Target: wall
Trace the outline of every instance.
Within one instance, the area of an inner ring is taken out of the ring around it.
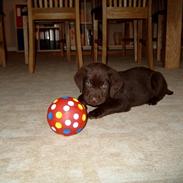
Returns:
[[[16,37],[15,20],[15,4],[20,4],[25,3],[28,1],[26,0],[4,0],[3,3],[3,7],[5,15],[5,30],[6,42],[8,51],[16,51]]]

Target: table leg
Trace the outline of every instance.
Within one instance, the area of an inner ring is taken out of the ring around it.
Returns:
[[[166,41],[166,45],[165,50],[166,48],[165,55],[165,68],[169,68],[171,69],[175,68],[179,68],[180,66],[181,46],[181,41],[182,23],[182,7],[183,5],[182,0],[168,0],[167,5],[167,19]]]

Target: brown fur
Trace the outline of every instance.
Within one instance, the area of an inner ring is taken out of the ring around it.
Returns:
[[[144,104],[154,105],[163,98],[166,94],[170,95],[174,93],[168,89],[166,81],[161,73],[149,69],[144,67],[137,67],[124,71],[118,72],[111,68],[103,64],[99,63],[92,63],[87,66],[83,67],[76,73],[74,77],[76,84],[80,90],[81,94],[78,99],[83,103],[97,108],[89,112],[89,118],[99,118],[109,114],[128,111],[134,106],[138,106]]]

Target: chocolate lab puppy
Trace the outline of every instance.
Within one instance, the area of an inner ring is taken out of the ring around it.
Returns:
[[[144,104],[154,105],[163,98],[166,94],[170,95],[174,93],[168,89],[166,81],[162,74],[144,67],[138,67],[132,68],[128,70],[119,72],[111,68],[106,65],[99,63],[93,63],[81,68],[74,77],[76,84],[80,90],[81,94],[78,99],[84,104],[96,107],[94,110],[89,112],[88,117],[91,118],[99,118],[113,113],[124,112],[128,111],[134,106],[138,106]]]

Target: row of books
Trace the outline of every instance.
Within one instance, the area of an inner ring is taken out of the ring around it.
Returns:
[[[66,34],[65,30],[61,30],[64,29],[64,26],[59,27],[61,26],[58,24],[47,24],[43,25],[37,25],[36,28],[36,37],[38,50],[53,50],[64,49],[62,48],[63,44],[65,47]],[[92,34],[91,27],[89,26],[87,27],[83,25],[82,27],[81,25],[81,42],[82,46],[91,46],[92,44]],[[75,49],[76,46],[75,41],[75,26],[74,22],[71,22],[69,25],[69,30],[70,44],[72,49]],[[61,34],[64,34],[63,39],[61,35]]]
[[[49,29],[42,28],[40,29],[36,32],[36,38],[39,51],[40,50],[49,50],[60,49],[60,47],[61,43],[60,45],[59,29],[53,29],[49,28]]]
[[[45,24],[37,26],[36,27],[36,34],[37,46],[38,50],[56,50],[63,49],[62,46],[65,45],[65,35],[64,38],[61,38],[61,30],[59,25],[57,24],[51,23],[53,24]],[[81,12],[80,16],[81,22],[81,42],[82,46],[91,46],[92,42],[92,33],[91,24],[92,20],[91,15],[91,2],[85,1],[87,2],[82,1],[84,2],[81,2]],[[16,24],[17,38],[17,49],[20,50],[24,50],[24,46],[23,25],[23,16],[27,16],[27,5],[25,4],[16,4],[15,9]],[[70,42],[71,48],[75,49],[75,25],[72,21],[69,25]],[[66,34],[64,29],[62,32]]]

